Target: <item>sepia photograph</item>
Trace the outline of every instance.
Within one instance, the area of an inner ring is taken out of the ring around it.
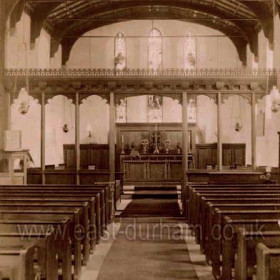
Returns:
[[[0,280],[280,280],[280,0],[0,0]]]

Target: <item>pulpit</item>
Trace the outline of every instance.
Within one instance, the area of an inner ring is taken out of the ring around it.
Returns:
[[[29,151],[18,151],[14,152],[2,151],[0,153],[0,185],[8,185],[27,184],[27,169],[29,161],[32,161]]]

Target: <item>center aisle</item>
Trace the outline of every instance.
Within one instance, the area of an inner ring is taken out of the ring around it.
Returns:
[[[149,280],[156,279],[186,279],[190,280],[199,279],[193,266],[190,259],[185,240],[187,232],[187,226],[180,216],[180,211],[178,203],[176,199],[165,200],[157,199],[136,199],[130,203],[122,214],[120,220],[121,224],[120,229],[112,246],[107,255],[99,273],[98,280],[118,280],[145,279]]]

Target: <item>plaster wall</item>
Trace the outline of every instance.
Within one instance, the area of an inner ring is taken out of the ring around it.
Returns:
[[[131,20],[133,21],[117,23],[98,28],[87,33],[77,41],[72,50],[67,66],[69,68],[114,68],[114,38],[118,32],[122,32],[126,36],[127,52],[127,68],[148,68],[148,34],[152,27],[151,21],[147,20]],[[157,20],[153,22],[153,27],[158,28],[162,34],[163,68],[184,68],[184,37],[189,31],[197,37],[197,68],[234,68],[242,66],[235,48],[229,38],[223,36],[223,34],[213,29],[201,25],[173,20]]]
[[[50,36],[48,32],[44,29],[41,30],[40,36],[36,39],[35,43],[30,43],[30,26],[31,22],[30,17],[24,11],[20,20],[13,29],[7,30],[6,39],[6,53],[5,68],[49,68],[53,67],[56,68],[61,67],[61,47],[56,54],[54,58],[50,58]]]

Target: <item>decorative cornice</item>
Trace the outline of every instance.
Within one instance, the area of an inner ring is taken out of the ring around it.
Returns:
[[[25,86],[27,74],[29,76],[30,90],[31,95],[37,95],[44,92],[53,96],[58,95],[63,95],[70,96],[78,92],[80,93],[82,99],[90,95],[99,95],[103,98],[108,99],[107,95],[112,91],[117,95],[124,97],[140,95],[157,95],[168,96],[180,100],[182,92],[186,91],[191,95],[206,95],[214,98],[216,93],[247,95],[252,93],[252,91],[261,96],[265,95],[273,85],[277,85],[277,70],[266,70],[224,69],[199,69],[195,70],[173,69],[166,69],[158,71],[152,71],[144,69],[130,69],[123,71],[116,71],[112,69],[31,69],[27,71],[24,69],[5,69],[4,74],[5,84],[11,89],[17,80],[16,84],[18,88]]]
[[[254,70],[238,68],[201,68],[192,70],[180,69],[164,69],[160,70],[138,69],[127,69],[122,71],[106,68],[108,69],[96,69],[92,68],[88,69],[81,69],[77,68],[73,69],[41,69],[37,68],[35,69],[5,69],[4,73],[6,77],[13,77],[15,76],[20,77],[28,75],[31,77],[48,77],[67,78],[71,77],[80,78],[84,77],[87,78],[98,77],[96,78],[105,77],[123,78],[140,77],[171,77],[175,78],[190,77],[197,78],[201,77],[206,78],[206,77],[225,78],[244,78],[248,77],[255,78],[276,76],[278,69],[254,69]],[[188,83],[183,85],[187,87]]]

